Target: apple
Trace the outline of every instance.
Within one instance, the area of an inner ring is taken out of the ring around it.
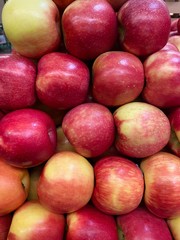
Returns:
[[[174,18],[176,19],[172,19],[171,22],[171,32],[177,31],[177,24],[179,20],[179,18]]]
[[[100,155],[106,151],[113,144],[115,136],[115,128],[113,116],[109,109],[101,104],[95,103],[84,103],[75,107],[66,113],[63,119],[62,125],[62,129],[64,133],[68,140],[78,153],[85,157],[91,158]]]
[[[48,209],[53,212],[60,214],[70,213],[79,209],[87,204],[91,198],[93,190],[94,184],[94,174],[92,165],[88,161],[87,159],[77,153],[69,151],[64,151],[55,154],[47,161],[40,176],[38,183],[37,190],[38,198],[41,204]]]
[[[159,218],[153,214],[144,206],[139,205],[135,210],[134,210],[129,213],[122,215],[117,216],[117,223],[119,230],[119,240],[124,240],[122,239],[131,240],[143,240],[147,239],[152,240],[172,240],[172,237],[170,231],[166,222],[165,219]]]
[[[169,42],[175,45],[178,49],[180,52],[180,35],[173,35],[169,37],[168,42]]]
[[[0,216],[0,240],[7,240],[7,237],[11,223],[12,219],[12,214],[10,213],[2,216]]]
[[[10,240],[23,240],[27,239],[30,240],[35,239],[42,240],[46,239],[57,240],[63,240],[64,233],[65,229],[65,219],[64,215],[53,213],[49,211],[45,208],[37,201],[27,201],[20,207],[14,212],[12,220],[7,239]]]
[[[17,168],[12,166],[7,163],[6,162],[4,158],[0,157],[0,186],[0,197],[1,195],[0,202],[0,216],[2,216],[11,213],[21,205],[22,205],[27,198],[28,193],[29,189],[30,179],[29,174],[27,169]]]
[[[117,37],[118,30],[116,14],[111,5],[105,0],[94,0],[88,1],[80,0],[76,0],[66,7],[62,15],[62,28],[64,39],[64,41],[67,51],[74,56],[83,60],[91,60],[96,58],[100,54],[106,51],[110,50],[114,47]]]
[[[93,92],[93,96],[96,101],[103,105],[110,106],[119,106],[132,101],[136,99],[140,94],[144,86],[144,72],[143,65],[140,60],[136,56],[132,54],[127,52],[117,51],[110,51],[102,54],[98,56],[95,60],[93,64],[92,70]]]
[[[180,238],[180,227],[179,229],[180,223],[180,214],[178,217],[170,219],[167,219],[167,223],[171,232],[173,236],[173,239],[175,240],[179,240]]]
[[[3,114],[5,113],[0,110],[0,121],[2,119],[5,114]]]
[[[173,218],[177,217],[180,213],[180,200],[179,196],[180,190],[180,158],[173,154],[166,152],[161,151],[142,160],[140,167],[144,175],[145,186],[144,199],[145,204],[150,211],[157,216],[163,218]]]
[[[97,207],[101,211],[107,214],[116,215],[125,214],[132,211],[137,208],[142,200],[144,189],[144,182],[143,175],[139,167],[132,161],[126,158],[119,156],[107,156],[97,161],[94,166],[95,184],[92,196],[92,201],[95,207]]]
[[[166,44],[160,51],[164,50],[168,51],[166,50],[170,51],[169,50],[179,51],[177,47],[172,43],[171,42],[167,42]]]
[[[180,105],[180,95],[179,80],[180,70],[179,66],[180,62],[180,52],[172,50],[173,51],[159,51],[151,55],[146,59],[144,63],[145,79],[146,84],[142,92],[143,99],[147,102],[160,108],[168,108],[178,106]]]
[[[176,156],[180,157],[180,107],[178,107],[173,109],[172,109],[168,116],[170,122],[171,128],[171,133],[170,138],[168,144],[169,149],[171,150],[173,154],[178,155]]]
[[[51,0],[9,0],[4,4],[2,11],[2,22],[4,31],[8,39],[12,45],[13,49],[22,55],[31,58],[38,58],[49,52],[54,51],[59,48],[61,40],[60,19],[59,11],[55,3]]]
[[[135,1],[137,0],[132,0],[124,3],[122,7],[119,10],[117,15],[118,19],[119,27],[119,43],[123,50],[127,51],[141,57],[146,57],[151,54],[163,48],[168,40],[171,26],[171,20],[169,11],[166,3],[162,0],[143,0]]]
[[[42,103],[50,107],[57,109],[69,109],[74,107],[84,102],[86,99],[88,92],[89,85],[90,79],[90,73],[88,68],[85,63],[69,54],[57,52],[46,54],[39,60],[38,65],[38,70],[36,82],[36,90],[38,97]]]
[[[66,137],[61,126],[57,127],[57,141],[56,152],[67,151],[71,151],[75,152],[75,149],[74,148],[70,143]]]
[[[66,240],[95,240],[93,239],[100,240],[104,239],[107,240],[118,240],[118,234],[116,222],[114,216],[109,215],[105,214],[96,208],[91,204],[86,205],[80,209],[72,213],[67,214],[67,227]]]
[[[33,61],[23,56],[12,53],[13,54],[1,54],[0,57],[0,109],[9,111],[32,106],[36,100],[35,86],[36,74],[36,66]]]
[[[169,140],[170,136],[170,124],[168,118],[163,111],[156,107],[150,104],[142,102],[132,102],[123,105],[116,109],[114,113],[114,119],[117,131],[117,135],[115,143],[116,147],[121,154],[131,157],[136,158],[143,158],[151,155],[163,149],[167,144]]]
[[[27,168],[36,166],[48,160],[52,156],[56,149],[56,136],[57,138],[56,128],[53,120],[45,112],[38,110],[27,108],[13,111],[8,113],[1,119],[0,124],[0,155],[4,157],[7,163],[17,167]]]

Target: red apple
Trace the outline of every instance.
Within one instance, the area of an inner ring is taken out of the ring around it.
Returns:
[[[180,214],[178,217],[170,219],[167,219],[167,223],[171,232],[173,236],[173,239],[175,240],[179,240],[180,238]]]
[[[60,20],[60,16],[59,11],[55,3],[51,0],[11,0],[6,2],[2,10],[2,22],[4,31],[14,50],[24,56],[32,58],[38,58],[49,52],[51,52],[58,49],[61,41]]]
[[[92,201],[93,203],[98,209],[107,214],[116,215],[125,214],[137,208],[141,201],[143,196],[144,188],[144,182],[143,175],[139,167],[135,163],[128,159],[118,156],[108,156],[110,157],[105,157],[96,162],[94,167],[95,181],[94,192],[93,190]]]
[[[125,52],[115,51],[111,51],[102,54],[97,57],[93,64],[92,72],[93,80],[93,96],[95,100],[103,105],[110,106],[119,106],[131,101],[135,100],[140,94],[144,86],[144,72],[143,65],[139,59],[132,54]]]
[[[169,42],[175,45],[178,49],[180,52],[180,35],[173,35],[169,37],[168,42]]]
[[[155,154],[142,160],[140,166],[143,172],[145,181],[145,186],[144,201],[148,209],[154,214],[159,217],[164,218],[172,218],[177,217],[180,213],[180,199],[179,195],[180,191],[180,158],[171,153],[165,152],[159,152]]]
[[[141,158],[149,156],[159,151],[164,148],[167,144],[169,140],[170,134],[170,124],[168,119],[164,112],[158,108],[154,106],[147,103],[139,102],[132,102],[123,105],[116,109],[114,113],[114,117],[117,133],[115,144],[119,152],[124,155],[135,158]]]
[[[180,35],[180,17],[177,22],[177,30]]]
[[[179,69],[180,61],[180,52],[172,50],[170,51],[159,51],[151,55],[146,59],[144,63],[144,67],[146,83],[142,93],[144,100],[149,103],[158,107],[163,108],[175,107],[180,105],[180,92],[179,83],[180,67]]]
[[[56,52],[54,53],[50,53],[43,56],[38,63],[38,72],[36,82],[36,89],[38,97],[42,103],[53,108],[58,109],[68,109],[76,106],[84,102],[86,99],[88,92],[90,77],[89,70],[85,63],[69,54]]]
[[[69,111],[65,116],[62,123],[62,128],[65,135],[69,141],[78,153],[86,157],[95,157],[105,152],[113,143],[115,136],[115,128],[114,123],[113,116],[109,109],[106,107],[97,103],[86,103],[79,105]]]
[[[6,114],[0,121],[0,155],[4,157],[7,163],[17,167],[32,167],[40,164],[48,160],[52,155],[55,151],[56,147],[56,135],[57,137],[56,128],[54,122],[47,114],[41,111],[29,108],[25,109],[16,110]]]
[[[16,168],[16,167],[11,166],[5,162],[5,159],[1,157],[0,160],[0,197],[0,216],[2,216],[10,213],[17,209],[19,206],[23,204],[26,199],[28,194],[30,181],[29,174],[27,169]]]
[[[87,159],[78,154],[74,152],[68,151],[64,151],[55,154],[48,160],[44,167],[39,179],[38,184],[37,192],[40,203],[48,209],[56,213],[60,214],[69,213],[77,210],[86,205],[89,201],[91,197],[93,191],[94,183],[94,177],[93,168]]]
[[[119,36],[119,40],[120,44],[124,50],[139,56],[145,57],[163,48],[168,40],[171,26],[171,21],[170,14],[168,8],[166,4],[163,0],[132,0],[127,2],[118,10],[118,20],[120,28]]]
[[[64,215],[53,213],[44,208],[38,201],[27,201],[19,208],[14,212],[11,225],[9,231],[7,240],[23,240],[27,239],[30,240],[35,239],[42,240],[46,239],[57,240],[63,240],[64,233],[65,229],[65,219]]]
[[[105,0],[94,0],[88,1],[80,0],[76,0],[71,3],[64,11],[62,17],[62,27],[64,38],[65,45],[68,51],[71,54],[81,59],[85,60],[89,60],[94,59],[100,54],[113,48],[116,41],[118,31],[116,14],[110,4]]]
[[[167,42],[166,44],[160,51],[164,50],[169,51],[170,50],[179,51],[177,47],[172,43],[171,42]]]
[[[0,55],[0,109],[6,110],[10,111],[11,110],[28,107],[33,105],[36,99],[35,89],[36,71],[36,67],[33,61],[25,57],[13,53],[11,54],[4,54]]]
[[[175,18],[177,19],[172,19],[171,22],[171,32],[177,31],[177,24],[179,20],[179,18]]]
[[[0,110],[0,121],[2,119],[5,114],[5,113]]]
[[[8,214],[1,216],[0,217],[0,240],[7,240],[7,237],[11,223],[12,219],[12,214],[8,213],[10,214]]]
[[[173,153],[179,157],[180,157],[180,107],[179,107],[172,109],[168,116],[170,122],[171,128],[171,133],[170,138],[168,144],[168,146],[172,152]]]
[[[170,231],[166,222],[165,219],[159,218],[150,212],[146,207],[142,206],[138,206],[136,209],[129,213],[122,215],[117,216],[117,223],[119,230],[119,240],[124,240],[122,239],[131,240],[143,240],[147,239],[152,240],[172,240],[172,237]]]
[[[100,211],[92,205],[88,204],[82,208],[72,213],[67,214],[67,229],[66,240],[98,240],[103,240],[101,239],[110,240],[118,240],[118,234],[116,222],[114,217],[110,215],[107,215]]]

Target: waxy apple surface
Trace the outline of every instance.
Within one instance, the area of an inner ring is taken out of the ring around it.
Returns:
[[[124,214],[136,209],[140,203],[142,199],[144,190],[144,181],[142,173],[139,167],[133,162],[125,158],[118,156],[108,156],[110,157],[105,157],[101,159],[96,162],[94,167],[95,181],[94,192],[93,190],[92,201],[93,203],[98,209],[107,214],[115,215]]]
[[[8,111],[32,106],[36,100],[35,86],[36,74],[36,67],[33,61],[27,58],[17,54],[12,53],[10,54],[4,54],[0,55],[0,109]]]
[[[9,231],[7,240],[26,240],[24,239],[30,240],[34,239],[41,240],[47,239],[56,240],[63,240],[64,233],[65,229],[65,219],[64,215],[53,213],[49,211],[45,208],[37,201],[27,201],[19,208],[14,212],[11,225]]]
[[[115,143],[116,147],[121,154],[131,157],[137,158],[141,158],[149,156],[159,151],[166,146],[169,140],[170,134],[170,124],[168,119],[164,112],[158,108],[150,104],[142,102],[131,102],[124,105],[115,110],[114,114],[114,118],[117,131],[117,135]]]
[[[88,93],[90,77],[90,73],[88,68],[85,63],[69,54],[57,52],[53,52],[55,53],[50,53],[45,55],[39,60],[38,65],[38,69],[36,81],[36,90],[38,97],[42,103],[53,108],[58,109],[69,109],[74,107],[84,102],[86,99]]]
[[[61,41],[60,22],[60,18],[59,11],[55,3],[51,0],[26,0],[28,1],[20,0],[11,0],[6,2],[2,10],[2,21],[4,30],[6,35],[8,39],[12,45],[14,50],[24,56],[32,58],[38,58],[47,53],[54,51],[58,49]]]
[[[169,229],[165,219],[159,218],[153,214],[144,206],[139,205],[135,210],[129,213],[122,215],[117,216],[117,224],[119,228],[119,240],[124,240],[122,239],[131,240],[143,240],[147,239],[152,240],[172,240],[172,237]]]
[[[113,143],[115,136],[115,129],[113,116],[109,109],[101,104],[95,103],[85,103],[75,107],[68,112],[65,116],[62,123],[62,128],[65,135],[71,144],[80,155],[87,157],[95,157],[105,152]]]
[[[33,109],[29,108],[16,110],[6,114],[0,121],[0,155],[4,157],[7,163],[17,167],[32,167],[40,164],[48,160],[52,156],[55,151],[56,147],[56,138],[57,136],[55,124],[54,122],[45,112]]]
[[[115,51],[111,51],[102,54],[97,57],[94,62],[92,67],[93,95],[96,101],[103,105],[110,106],[119,106],[132,101],[136,99],[140,94],[143,88],[144,84],[144,72],[143,65],[139,59],[132,54],[125,52]]]
[[[168,40],[171,26],[171,20],[168,8],[166,3],[162,0],[132,0],[127,2],[118,10],[118,20],[120,27],[119,39],[120,45],[124,50],[132,53],[136,55],[141,57],[145,57],[163,48]]]
[[[151,156],[142,160],[139,167],[143,170],[145,184],[144,201],[148,209],[154,214],[159,217],[164,218],[173,218],[177,217],[180,213],[180,196],[179,198],[180,190],[180,158],[173,154],[166,152],[159,152]]]
[[[64,11],[62,17],[62,27],[64,39],[65,46],[69,53],[81,59],[86,60],[91,60],[96,58],[100,54],[106,51],[111,50],[114,46],[116,41],[118,29],[117,22],[116,13],[108,2],[104,0],[94,0],[88,1],[80,0],[76,0],[71,3]]]
[[[68,151],[64,151],[55,154],[47,161],[40,176],[38,183],[37,191],[39,200],[41,204],[53,212],[61,214],[68,213],[75,211],[86,205],[89,201],[91,197],[93,191],[94,183],[94,174],[92,165],[85,158],[78,154],[74,152]]]

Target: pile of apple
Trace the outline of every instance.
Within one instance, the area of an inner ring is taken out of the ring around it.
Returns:
[[[12,46],[12,53],[0,55],[0,240],[123,240],[180,240],[180,19],[172,20],[166,3],[162,0],[11,0],[7,0],[2,11],[2,22],[5,33]]]

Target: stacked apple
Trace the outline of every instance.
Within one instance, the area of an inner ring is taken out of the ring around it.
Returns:
[[[123,240],[150,240],[180,240],[180,51],[180,19],[172,21],[166,3],[162,0],[53,0],[7,0],[2,11],[2,20],[5,33],[12,46],[12,53],[0,55],[0,240],[64,240]]]

